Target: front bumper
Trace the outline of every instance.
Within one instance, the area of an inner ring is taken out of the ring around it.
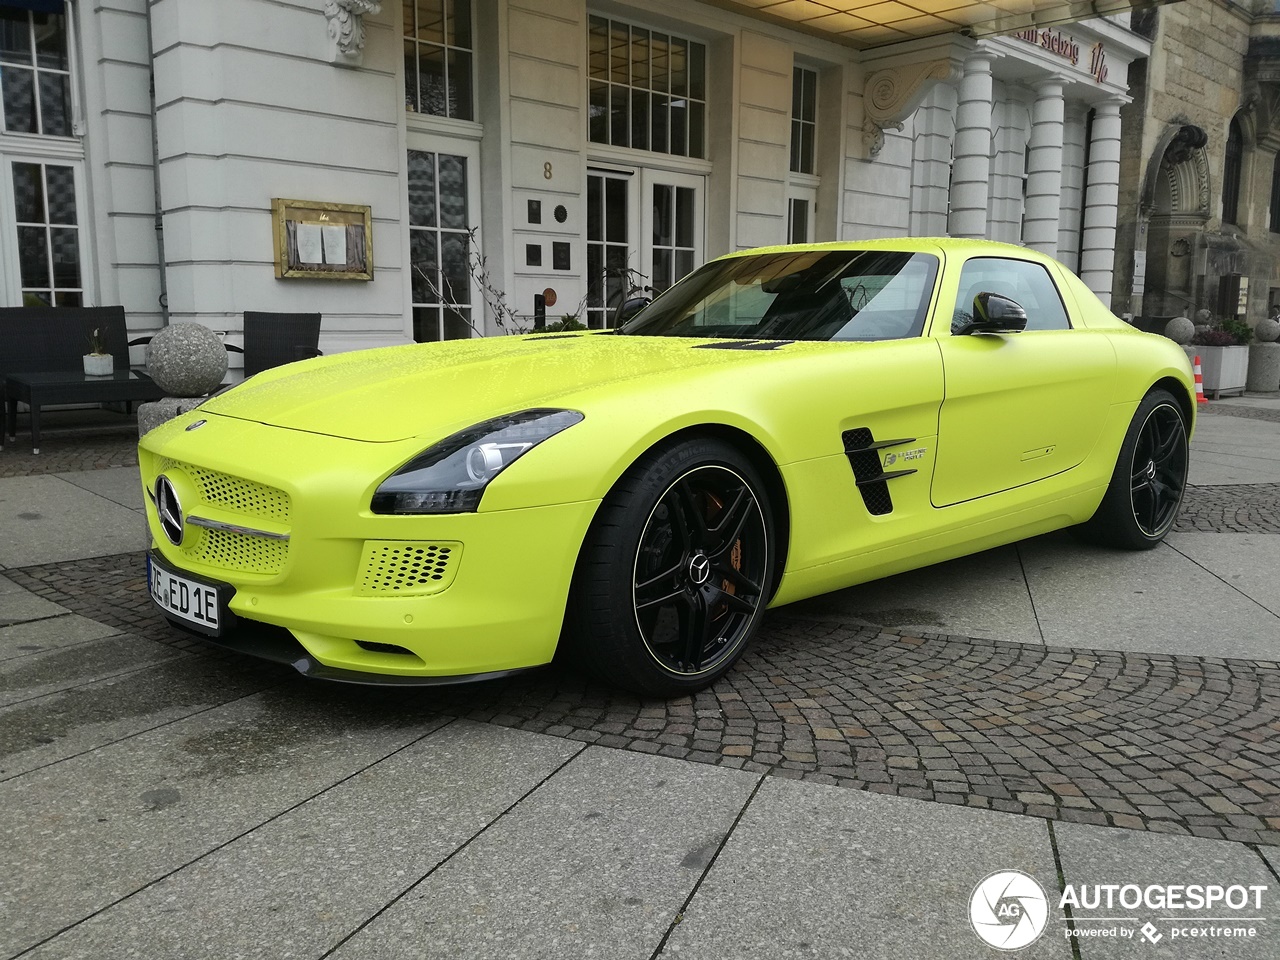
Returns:
[[[147,496],[147,513],[156,552],[171,569],[235,588],[226,607],[238,621],[214,643],[290,664],[305,673],[330,679],[419,683],[480,679],[550,662],[558,641],[577,554],[599,502],[589,501],[470,514],[393,517],[374,515],[367,509],[372,488],[399,454],[388,447],[211,417],[197,433],[166,430],[147,435],[140,448],[141,479],[149,491],[162,472],[178,487],[188,523],[181,547],[172,544],[162,530],[154,502]],[[224,525],[221,531],[191,526],[190,517]],[[232,526],[271,536],[226,532]]]

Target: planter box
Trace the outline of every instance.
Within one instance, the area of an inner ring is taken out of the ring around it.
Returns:
[[[1204,391],[1207,396],[1212,395],[1215,400],[1224,392],[1244,394],[1248,373],[1249,346],[1199,346],[1194,348],[1201,358]]]
[[[114,368],[114,360],[112,354],[83,354],[84,371],[87,376],[108,376],[113,374]]]

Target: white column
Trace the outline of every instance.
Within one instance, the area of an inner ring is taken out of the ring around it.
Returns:
[[[956,125],[955,154],[953,163],[948,230],[952,237],[985,238],[987,231],[991,136],[992,102],[991,62],[989,56],[975,56],[965,61],[960,89]]]
[[[1089,150],[1089,157],[1082,229],[1082,249],[1079,275],[1085,283],[1106,305],[1110,306],[1114,265],[1120,160],[1121,121],[1119,113],[1122,101],[1110,98],[1096,105]]]
[[[1085,132],[1084,107],[1078,102],[1067,104],[1065,113],[1062,180],[1062,199],[1059,215],[1059,240],[1058,259],[1073,271],[1078,271],[1081,222],[1083,202],[1085,145]]]
[[[1022,240],[1026,245],[1050,256],[1057,256],[1059,241],[1059,216],[1062,186],[1064,106],[1063,81],[1058,77],[1037,82],[1034,86],[1037,96],[1032,112],[1032,126],[1030,138]]]

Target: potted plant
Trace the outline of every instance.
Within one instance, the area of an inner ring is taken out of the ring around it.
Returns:
[[[1208,329],[1198,332],[1192,341],[1200,357],[1205,395],[1212,393],[1214,399],[1218,399],[1222,392],[1244,392],[1248,375],[1249,342],[1252,332],[1248,325],[1235,318],[1223,318],[1214,322]]]
[[[84,371],[87,376],[108,376],[114,373],[114,357],[104,349],[100,329],[96,327],[89,337],[89,352],[83,356]]]
[[[546,324],[545,329],[546,332],[560,332],[579,331],[587,329],[579,320],[577,314],[565,313],[559,320]]]

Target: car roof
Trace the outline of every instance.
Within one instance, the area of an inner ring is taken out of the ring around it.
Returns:
[[[1023,259],[1045,261],[1051,259],[1035,250],[1021,245],[979,239],[942,237],[899,237],[866,240],[768,246],[739,251],[724,256],[731,257],[790,252],[830,250],[882,250],[930,253],[952,252],[970,255],[992,255],[1011,256]]]

